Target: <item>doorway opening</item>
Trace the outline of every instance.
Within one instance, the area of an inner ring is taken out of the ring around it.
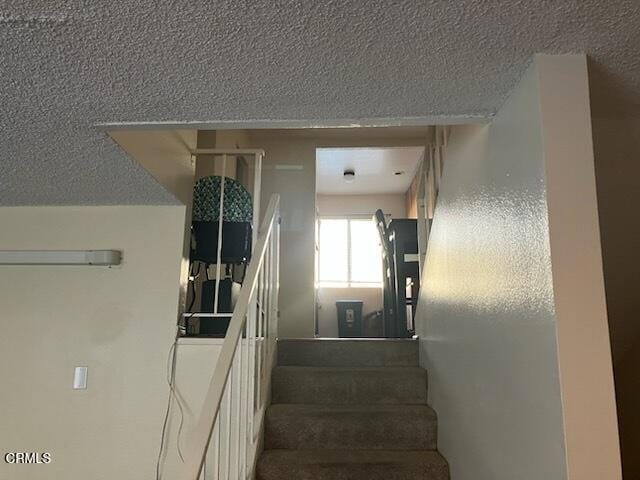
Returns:
[[[436,201],[442,162],[440,152],[446,139],[446,126],[386,126],[366,127],[350,125],[342,128],[289,128],[190,130],[171,129],[121,128],[108,132],[112,139],[147,171],[186,208],[180,284],[180,327],[190,336],[224,336],[235,298],[243,281],[242,271],[251,261],[247,254],[229,264],[224,246],[243,244],[234,233],[240,225],[228,223],[247,223],[251,211],[252,232],[241,228],[242,238],[252,240],[274,193],[280,196],[280,245],[278,311],[278,337],[285,338],[339,337],[337,300],[360,300],[366,321],[359,336],[376,337],[407,337],[413,332],[412,322],[398,321],[396,331],[384,324],[385,305],[395,304],[383,295],[406,298],[404,281],[396,281],[396,289],[385,288],[385,283],[398,272],[391,246],[382,257],[380,227],[399,226],[402,220],[417,221],[420,269],[424,263],[427,242]],[[201,223],[217,221],[210,230],[217,238],[222,223],[222,241],[198,242]],[[210,243],[209,270],[197,268],[198,247]],[[249,195],[222,195],[222,183],[230,188],[243,186]],[[324,249],[321,260],[318,245],[320,236],[342,242]],[[224,296],[213,287],[204,291],[204,286],[225,284]],[[255,170],[255,152],[260,153],[262,168]],[[415,305],[413,301],[405,318],[412,320]],[[379,209],[383,221],[371,222],[372,217]],[[216,326],[202,329],[202,318]],[[343,304],[349,316],[356,313],[348,304]],[[201,182],[211,194],[201,195]],[[200,218],[203,211],[200,199],[205,201],[205,218]],[[406,254],[394,255],[406,264]],[[223,245],[219,261],[216,246]],[[219,208],[211,210],[210,197]],[[393,309],[402,315],[406,308]],[[394,267],[393,275],[387,274],[390,266]],[[243,206],[236,202],[244,198]]]
[[[316,149],[316,256],[315,273],[316,295],[316,337],[376,338],[405,338],[414,335],[413,321],[419,286],[417,210],[416,201],[420,173],[425,154],[425,146],[390,145],[386,146],[324,147]]]

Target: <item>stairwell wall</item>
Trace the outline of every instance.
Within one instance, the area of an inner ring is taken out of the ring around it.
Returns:
[[[421,337],[421,363],[429,370],[429,398],[439,417],[439,447],[450,463],[452,480],[563,479],[621,479],[599,241],[585,57],[578,56],[538,56],[490,125],[453,127],[446,153],[444,170],[428,248],[417,315],[418,332]]]
[[[6,452],[50,452],[52,461],[47,465],[8,465],[0,457],[0,478],[16,480],[71,480],[154,479],[163,421],[168,394],[167,375],[167,358],[176,331],[183,246],[184,206],[112,206],[104,207],[0,207],[0,249],[117,249],[123,252],[122,264],[113,268],[89,266],[0,266],[0,328],[0,377],[3,383],[0,398],[0,449],[3,457]],[[72,390],[74,366],[88,366],[88,389]]]
[[[593,130],[603,257],[608,313],[612,348],[624,478],[640,478],[640,457],[637,452],[640,447],[640,383],[638,373],[640,362],[640,298],[638,291],[640,279],[640,218],[635,211],[640,202],[640,188],[638,181],[640,170],[640,118],[610,114],[593,118]]]

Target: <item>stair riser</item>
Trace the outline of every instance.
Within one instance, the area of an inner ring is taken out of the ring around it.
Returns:
[[[265,432],[265,449],[362,449],[411,450],[432,450],[436,448],[436,420],[433,416],[417,415],[403,411],[404,406],[398,406],[398,412],[375,413],[364,411],[294,413],[287,415],[282,412],[267,414]]]
[[[258,465],[257,480],[281,480],[285,479],[306,480],[448,480],[449,476],[447,466],[435,466],[431,468],[420,465],[399,465],[395,463],[386,464],[382,463],[353,463],[348,465],[332,463],[304,465],[284,465],[280,467],[265,469]]]
[[[284,366],[367,367],[385,367],[418,366],[418,342],[411,340],[287,340],[278,342],[278,364]]]
[[[369,371],[364,370],[324,371],[278,367],[274,371],[272,382],[273,396],[273,403],[328,404],[427,404],[427,385],[426,372],[419,369],[409,369],[405,372],[375,370]]]

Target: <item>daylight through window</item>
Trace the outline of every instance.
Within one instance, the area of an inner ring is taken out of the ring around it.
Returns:
[[[378,235],[374,221],[367,219],[325,218],[318,221],[318,283],[320,287],[380,287],[382,280],[381,256]]]

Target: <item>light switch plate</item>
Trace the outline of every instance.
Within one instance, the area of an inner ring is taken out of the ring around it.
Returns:
[[[87,389],[87,379],[88,367],[84,366],[76,366],[74,372],[73,385],[73,389]]]

